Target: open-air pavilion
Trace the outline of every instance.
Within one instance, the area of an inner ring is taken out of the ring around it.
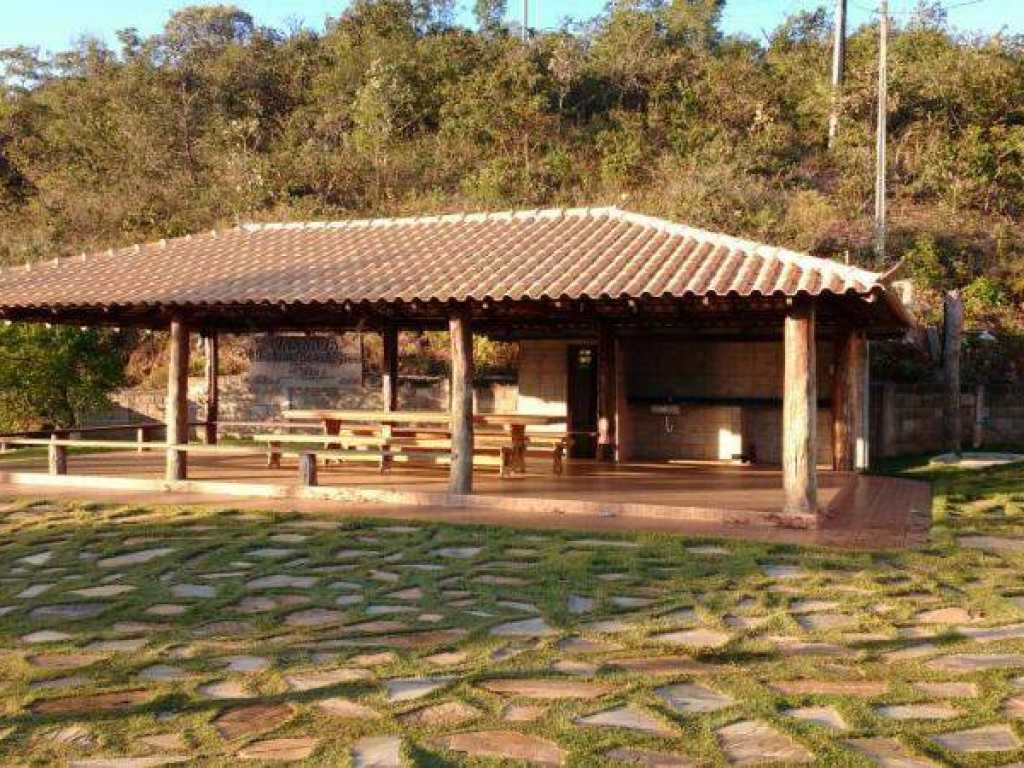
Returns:
[[[526,510],[816,528],[841,518],[843,525],[906,529],[928,498],[915,484],[861,476],[869,464],[868,353],[870,339],[899,337],[912,320],[884,274],[607,207],[336,222],[256,224],[10,269],[0,272],[0,317],[8,321],[147,328],[171,333],[165,443],[127,443],[95,438],[89,431],[3,438],[8,445],[47,444],[49,462],[6,463],[2,482],[16,486],[168,491]],[[217,344],[218,334],[340,332],[350,330],[381,332],[385,357],[381,413],[322,420],[336,440],[291,451],[288,437],[274,447],[268,467],[263,446],[218,445]],[[399,330],[449,330],[451,355],[450,410],[417,418],[399,409],[397,342]],[[473,409],[473,334],[521,342],[519,393],[515,413],[489,415]],[[191,333],[205,337],[209,404],[196,441],[191,441],[187,393]],[[67,453],[75,445],[105,450],[88,456]]]

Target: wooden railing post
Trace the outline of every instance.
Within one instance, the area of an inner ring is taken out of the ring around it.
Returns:
[[[57,444],[58,436],[55,432],[51,437],[51,443],[48,447],[48,467],[50,475],[67,475],[67,448],[64,444]]]
[[[451,455],[449,491],[456,494],[466,494],[472,490],[472,479],[474,436],[473,411],[473,358],[470,314],[467,309],[461,309],[450,316],[449,323],[451,354],[451,402],[450,417],[451,439]]]
[[[815,311],[813,305],[800,303],[790,308],[784,320],[784,363],[782,456],[785,511],[792,514],[817,514],[816,436],[817,398],[815,340]]]
[[[298,471],[299,477],[298,481],[300,486],[305,487],[314,487],[318,485],[317,462],[316,454],[312,452],[304,452],[299,455]]]
[[[189,332],[187,326],[178,318],[174,318],[170,325],[170,336],[167,397],[165,418],[167,433],[166,480],[171,481],[184,480],[187,476],[187,453],[175,447],[187,444],[189,439],[188,388],[189,352]]]

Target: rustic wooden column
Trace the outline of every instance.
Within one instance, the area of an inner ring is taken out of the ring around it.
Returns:
[[[793,514],[813,514],[817,512],[816,443],[817,399],[815,345],[815,310],[811,304],[796,304],[788,310],[784,323],[784,369],[782,457],[784,496],[784,511]]]
[[[451,353],[451,374],[450,391],[451,401],[450,418],[451,440],[451,457],[449,491],[458,494],[469,493],[472,489],[473,450],[474,440],[473,407],[473,361],[471,321],[468,310],[462,309],[451,315],[449,322]]]
[[[946,447],[948,451],[958,455],[962,452],[962,443],[960,357],[963,322],[963,304],[959,291],[949,291],[944,300],[944,325],[943,370],[945,392],[944,411],[944,421],[946,429]]]
[[[394,411],[398,409],[398,329],[394,326],[387,326],[382,332],[383,361],[382,376],[382,406],[384,411]]]
[[[170,336],[167,397],[165,417],[167,446],[187,444],[189,438],[188,431],[189,423],[188,404],[189,336],[188,327],[178,318],[174,318],[170,325]],[[187,476],[187,453],[168,447],[166,459],[166,477],[167,481],[184,480]]]
[[[598,371],[597,391],[598,409],[598,436],[597,457],[599,461],[613,461],[615,457],[615,410],[616,406],[615,367],[615,346],[613,330],[609,323],[601,321],[599,329],[597,357]]]
[[[204,338],[205,362],[205,374],[207,390],[207,412],[205,428],[205,444],[214,445],[218,443],[219,395],[218,370],[219,344],[217,332],[208,332]]]
[[[858,445],[866,439],[864,422],[866,373],[866,340],[862,332],[848,329],[839,332],[835,341],[834,368],[832,384],[833,450],[833,468],[837,471],[853,471],[859,468],[858,455]]]

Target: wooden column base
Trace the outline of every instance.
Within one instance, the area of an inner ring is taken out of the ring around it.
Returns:
[[[299,485],[305,487],[314,487],[318,485],[318,481],[317,458],[315,454],[310,452],[304,452],[299,456],[298,472],[299,476],[298,481]]]

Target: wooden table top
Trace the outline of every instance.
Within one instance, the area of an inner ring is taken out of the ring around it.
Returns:
[[[285,410],[282,415],[285,419],[334,421],[356,423],[419,424],[449,424],[451,418],[447,412],[437,411],[403,411],[313,409],[315,410]],[[566,417],[543,415],[511,413],[483,413],[474,415],[474,421],[479,424],[510,426],[532,426],[557,424],[566,422]]]

